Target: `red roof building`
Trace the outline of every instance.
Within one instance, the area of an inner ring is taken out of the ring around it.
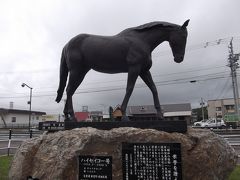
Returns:
[[[85,120],[89,119],[89,112],[75,112],[75,116],[78,122],[81,121],[87,121]]]

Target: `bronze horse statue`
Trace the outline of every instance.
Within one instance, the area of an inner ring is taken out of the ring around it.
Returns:
[[[153,81],[151,74],[149,70],[152,65],[151,53],[159,44],[165,41],[168,41],[172,50],[175,62],[179,63],[183,61],[184,57],[187,38],[187,26],[190,20],[186,20],[182,26],[166,22],[153,22],[124,30],[118,34],[113,36],[102,36],[86,34],[80,34],[70,40],[63,48],[60,66],[60,78],[59,89],[58,87],[56,102],[60,102],[66,85],[68,74],[69,74],[68,84],[66,90],[67,97],[64,109],[64,112],[66,120],[75,120],[72,102],[72,97],[74,93],[83,80],[87,72],[91,69],[99,72],[108,73],[121,73],[126,72],[128,75],[126,93],[121,106],[121,110],[123,115],[123,120],[127,119],[126,114],[126,110],[129,99],[133,91],[138,76],[140,76],[142,79],[150,89],[153,95],[154,105],[157,111],[157,116],[159,119],[163,119],[163,115],[161,109],[157,89]]]

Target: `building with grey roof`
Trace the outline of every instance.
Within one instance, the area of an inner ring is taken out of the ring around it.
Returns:
[[[11,127],[9,128],[18,127],[27,127],[29,124],[29,115],[30,111],[29,110],[11,109],[0,108],[0,127]],[[47,114],[45,112],[35,111],[31,111],[31,120],[30,122],[31,126],[37,126],[39,122],[41,122],[43,117],[41,116]]]
[[[163,105],[161,106],[164,116],[165,120],[186,120],[188,124],[189,124],[191,120],[191,116],[192,112],[191,105],[190,103],[186,103],[182,104],[169,104]],[[130,120],[136,121],[143,120],[156,120],[156,110],[154,106],[152,105],[142,105],[140,106],[128,106],[127,109],[126,113]]]

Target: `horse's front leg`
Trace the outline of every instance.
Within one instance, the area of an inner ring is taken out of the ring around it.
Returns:
[[[154,82],[153,81],[150,71],[146,71],[148,72],[142,72],[140,75],[140,76],[142,79],[144,81],[151,91],[153,96],[154,101],[154,105],[157,111],[157,116],[159,120],[163,120],[164,119],[159,100],[157,89]]]
[[[70,97],[67,97],[67,98],[64,109],[65,120],[68,121],[76,121],[74,114],[74,112],[72,102],[72,97],[68,96]]]
[[[140,67],[136,66],[132,66],[134,67],[129,68],[127,84],[126,93],[123,101],[121,106],[122,116],[122,121],[127,121],[129,120],[127,116],[126,115],[126,111],[127,105],[129,101],[130,97],[132,93],[138,76],[140,71]]]

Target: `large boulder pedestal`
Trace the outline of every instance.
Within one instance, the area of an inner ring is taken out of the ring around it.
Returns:
[[[117,128],[110,130],[98,130],[94,128],[82,128],[58,132],[50,134],[45,133],[39,137],[28,140],[22,143],[15,155],[10,169],[9,178],[12,180],[25,180],[28,175],[43,180],[75,180],[78,176],[78,155],[107,156],[112,156],[112,174],[113,180],[122,180],[122,142],[135,143],[181,143],[182,165],[182,178],[185,180],[225,180],[236,166],[237,156],[233,149],[225,140],[209,130],[195,129],[189,128],[186,134],[178,133],[171,133],[150,129],[142,129],[126,127],[124,128]]]

